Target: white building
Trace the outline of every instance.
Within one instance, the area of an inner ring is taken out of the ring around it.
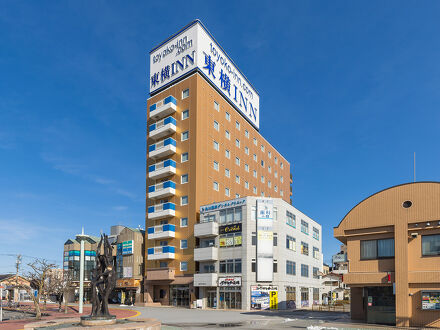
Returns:
[[[323,260],[322,256],[321,225],[281,199],[269,198],[245,197],[200,207],[200,219],[193,230],[197,246],[194,251],[194,259],[196,263],[196,273],[193,279],[197,297],[204,307],[214,308],[259,309],[285,309],[306,307],[321,303],[321,282],[318,275],[322,270]]]

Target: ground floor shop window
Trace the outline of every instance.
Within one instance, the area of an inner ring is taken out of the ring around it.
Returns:
[[[214,290],[208,290],[206,295],[207,303],[207,307],[210,308],[217,308],[217,296],[215,288]]]
[[[302,287],[301,290],[301,306],[304,307],[308,307],[309,305],[309,289],[307,288]]]
[[[241,287],[239,288],[221,288],[220,291],[220,306],[221,308],[230,309],[241,309]]]
[[[318,305],[319,303],[319,288],[313,288],[313,305]]]
[[[187,285],[183,285],[179,286],[171,286],[170,289],[170,304],[174,306],[183,307],[188,307],[190,303],[189,286]]]
[[[289,309],[296,309],[296,288],[294,287],[288,287],[290,286],[286,287],[286,308]]]

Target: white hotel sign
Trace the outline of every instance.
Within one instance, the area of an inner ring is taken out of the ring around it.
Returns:
[[[150,52],[150,94],[162,89],[181,77],[190,72],[197,70],[205,76],[209,81],[213,83],[222,94],[257,128],[259,128],[259,95],[226,54],[199,21],[194,21],[180,32]]]

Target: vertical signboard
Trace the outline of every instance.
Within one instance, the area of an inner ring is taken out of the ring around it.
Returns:
[[[256,280],[259,282],[271,282],[273,279],[273,200],[265,199],[257,199],[257,265]]]

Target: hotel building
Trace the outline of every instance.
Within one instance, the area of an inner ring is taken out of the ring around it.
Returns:
[[[150,51],[150,97],[147,102],[147,137],[146,256],[144,302],[187,306],[198,297],[193,283],[196,266],[194,255],[195,244],[194,227],[198,221],[200,206],[215,202],[249,195],[279,198],[290,203],[292,181],[289,162],[259,133],[259,96],[251,84],[201,23],[194,21]]]
[[[348,266],[348,273],[344,275],[343,281],[351,288],[351,317],[373,323],[395,324],[402,327],[440,327],[440,182],[417,182],[392,187],[373,194],[355,206],[334,229],[334,236],[347,246]]]
[[[194,285],[198,292],[199,303],[202,307],[234,309],[290,309],[310,307],[321,302],[321,284],[320,275],[323,269],[322,257],[321,226],[288,203],[279,198],[246,197],[203,206],[200,209],[200,221],[194,226],[194,235],[196,239],[196,247],[194,251],[194,259],[196,263],[196,273],[194,277]],[[268,224],[260,224],[261,203],[270,205]]]

